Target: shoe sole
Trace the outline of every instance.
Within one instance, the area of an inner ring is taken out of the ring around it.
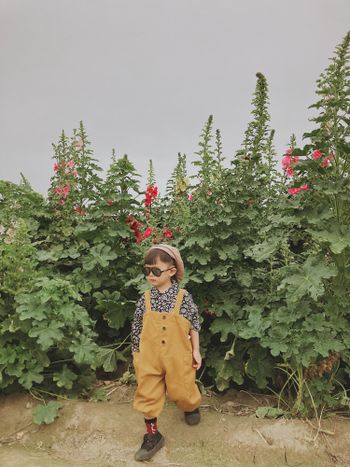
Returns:
[[[136,461],[142,461],[151,459],[154,455],[159,450],[163,447],[165,443],[165,439],[163,435],[161,439],[157,444],[151,451],[147,452],[143,455],[139,456],[137,456],[137,452],[134,457]]]
[[[198,418],[197,418],[192,421],[190,420],[192,419],[187,419],[185,416],[185,422],[189,425],[191,426],[199,424],[199,423],[201,419],[200,415],[199,414]]]

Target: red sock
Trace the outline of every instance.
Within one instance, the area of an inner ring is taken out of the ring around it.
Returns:
[[[157,430],[158,432],[157,421],[157,417],[156,417],[152,419],[145,419],[147,433],[150,434],[156,434]]]

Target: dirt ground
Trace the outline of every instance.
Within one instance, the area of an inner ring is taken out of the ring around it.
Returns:
[[[308,421],[280,419],[275,420],[259,419],[255,416],[255,407],[270,404],[267,397],[231,390],[224,397],[204,396],[201,409],[202,421],[198,426],[188,426],[184,423],[183,415],[172,402],[168,402],[159,420],[159,428],[166,439],[166,446],[158,452],[153,459],[145,463],[155,466],[221,467],[250,466],[293,466],[297,467],[350,466],[350,419],[334,417],[322,421],[322,431],[318,430],[316,420]],[[134,386],[118,384],[108,387],[111,400],[103,402],[65,401],[59,417],[50,425],[37,426],[31,423],[32,411],[37,401],[28,395],[20,394],[0,397],[0,467],[81,467],[85,466],[102,467],[143,465],[133,459],[134,452],[139,448],[144,431],[143,417],[132,409]]]

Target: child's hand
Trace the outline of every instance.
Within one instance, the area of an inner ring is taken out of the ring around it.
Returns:
[[[199,350],[194,350],[193,353],[193,364],[192,366],[198,370],[201,366],[202,362],[202,358],[200,353]]]

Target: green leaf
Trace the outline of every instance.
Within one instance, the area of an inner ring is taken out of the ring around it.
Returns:
[[[64,323],[62,323],[55,321],[53,321],[48,324],[47,322],[41,323],[37,326],[31,329],[27,334],[31,337],[37,337],[37,341],[41,346],[43,350],[48,350],[54,343],[61,341],[64,337],[64,335],[60,328],[64,327]]]
[[[273,256],[276,252],[280,244],[280,238],[271,238],[246,250],[245,249],[245,254],[252,257],[255,261],[260,262],[264,261]]]
[[[61,387],[68,389],[72,389],[73,385],[73,383],[77,378],[78,376],[68,368],[66,364],[65,364],[60,372],[55,372],[53,375],[53,381],[55,381],[58,387],[63,388]]]
[[[222,317],[218,318],[216,318],[213,322],[210,327],[210,331],[214,334],[220,333],[221,334],[220,341],[222,342],[226,342],[229,334],[233,334],[234,333],[233,328],[233,321],[228,318]]]
[[[85,335],[81,335],[78,339],[74,339],[73,343],[70,345],[69,350],[74,353],[74,357],[75,361],[79,364],[87,364],[92,366],[96,366],[96,354],[98,347],[89,337]]]
[[[260,418],[273,418],[273,419],[286,415],[286,412],[280,408],[263,406],[264,407],[258,407],[255,412],[257,417]]]
[[[307,230],[313,237],[319,241],[329,243],[331,251],[335,254],[339,254],[346,248],[350,246],[350,225],[340,225],[332,223],[327,230],[317,231],[310,229]]]
[[[108,396],[105,388],[96,388],[91,398],[91,400],[96,401],[102,401],[104,402],[109,400],[109,396]]]
[[[62,404],[56,401],[50,401],[47,405],[39,404],[34,408],[33,413],[33,423],[40,425],[43,424],[49,424],[53,422],[58,416],[58,412],[62,405]]]
[[[309,295],[316,301],[325,291],[323,283],[323,280],[337,275],[337,271],[334,265],[327,266],[320,258],[310,256],[302,266],[298,272],[292,273],[283,280],[278,287],[278,290],[285,290],[287,301],[291,303],[294,303],[301,299],[304,295]],[[298,271],[295,266],[292,271]]]

